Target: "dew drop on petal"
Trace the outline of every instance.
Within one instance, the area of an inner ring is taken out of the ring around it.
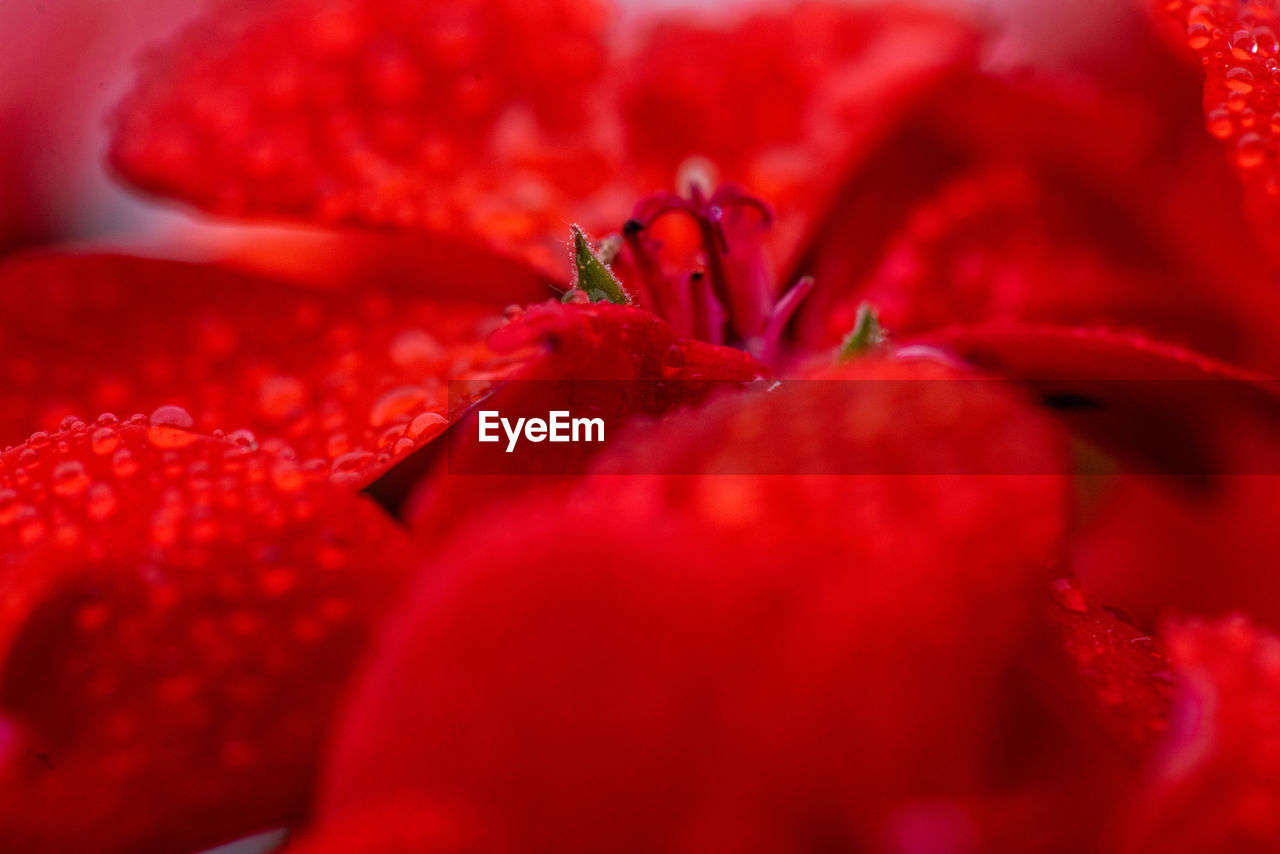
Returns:
[[[117,509],[118,503],[114,492],[108,484],[98,483],[91,487],[86,496],[86,512],[90,518],[96,521],[102,521],[113,515]]]
[[[56,465],[51,474],[51,488],[55,494],[63,496],[71,496],[83,493],[89,486],[91,481],[82,463],[76,460],[68,460]]]
[[[1252,59],[1258,46],[1252,34],[1246,30],[1240,30],[1233,34],[1230,41],[1231,53],[1238,60],[1247,61]]]
[[[1230,138],[1234,131],[1233,120],[1227,111],[1219,109],[1209,112],[1206,116],[1206,126],[1209,133],[1217,139],[1222,140]]]
[[[354,451],[340,456],[333,461],[331,468],[331,473],[340,473],[356,471],[364,467],[375,456],[371,453],[362,451]]]
[[[306,397],[306,389],[302,382],[294,377],[278,376],[266,379],[259,388],[259,409],[263,416],[272,421],[284,421],[295,415],[304,408]]]
[[[1199,50],[1207,46],[1211,40],[1210,30],[1202,24],[1194,24],[1187,28],[1187,45],[1194,50]]]
[[[1202,4],[1193,7],[1189,10],[1187,20],[1189,25],[1199,25],[1211,29],[1216,25],[1216,20],[1213,12],[1211,8]]]
[[[1254,76],[1248,69],[1241,67],[1235,67],[1228,70],[1224,78],[1227,87],[1232,91],[1241,94],[1248,94],[1254,90]]]
[[[226,440],[236,448],[243,451],[254,451],[258,449],[258,441],[256,435],[250,430],[241,428],[234,431],[226,437]]]
[[[112,462],[112,470],[117,477],[124,478],[130,477],[138,471],[139,465],[131,452],[126,448],[122,448],[113,455]]]
[[[369,425],[374,428],[380,428],[389,425],[397,419],[422,408],[427,400],[427,390],[419,386],[402,386],[384,393],[372,406],[369,417]]]
[[[113,452],[119,445],[119,435],[116,429],[110,426],[102,426],[91,435],[91,448],[94,453],[100,455],[105,455]]]
[[[302,470],[295,462],[283,460],[276,463],[271,470],[271,476],[272,482],[281,493],[295,493],[302,489],[305,484],[305,480]]]
[[[410,425],[406,433],[406,437],[420,442],[433,438],[445,429],[449,422],[444,416],[436,412],[425,412],[416,417]]]
[[[1266,153],[1266,147],[1264,139],[1258,133],[1247,133],[1242,135],[1237,144],[1235,161],[1241,168],[1248,169],[1259,167],[1265,161]]]
[[[191,431],[194,425],[194,419],[185,409],[172,405],[158,407],[151,415],[148,436],[150,442],[158,448],[171,449],[186,447],[197,441],[200,437]]]
[[[7,524],[15,519],[23,507],[18,494],[15,490],[6,488],[7,489],[0,489],[0,525]]]
[[[396,336],[391,343],[389,352],[392,362],[403,368],[411,368],[443,358],[446,354],[444,347],[434,338],[423,330],[405,330]]]

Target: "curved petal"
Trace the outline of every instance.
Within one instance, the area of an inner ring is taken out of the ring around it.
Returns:
[[[303,466],[289,453],[260,451],[243,432],[222,440],[191,432],[189,414],[168,405],[123,423],[108,419],[33,438],[0,455],[0,711],[10,738],[0,766],[0,845],[9,850],[117,852],[197,849],[297,820],[305,811],[315,763],[330,713],[375,621],[398,586],[407,563],[403,537],[373,505],[328,482],[323,467]]]
[[[395,622],[344,724],[322,806],[329,818],[406,793],[475,806],[493,817],[492,827],[522,850],[763,850],[745,844],[776,829],[781,850],[823,842],[878,851],[882,834],[905,833],[932,814],[956,817],[957,834],[972,828],[965,801],[987,791],[983,780],[1019,777],[987,748],[995,738],[1033,722],[1001,712],[1010,662],[1030,635],[1036,599],[1065,531],[1066,480],[1057,476],[740,476],[722,474],[726,460],[759,454],[758,433],[772,435],[771,450],[798,461],[820,454],[961,461],[1019,446],[1046,466],[1060,463],[1060,436],[1031,408],[996,389],[958,397],[949,380],[970,376],[935,364],[868,361],[832,379],[903,381],[893,412],[856,395],[815,394],[813,385],[737,395],[670,419],[629,449],[664,469],[678,459],[703,463],[676,476],[593,476],[565,503],[535,498],[459,531]],[[709,435],[718,439],[720,458],[703,457]],[[1078,815],[1067,836],[1093,832]],[[1007,850],[1038,850],[1034,839]]]
[[[0,301],[5,348],[0,360],[8,381],[0,395],[0,433],[14,443],[33,431],[54,427],[64,418],[110,412],[125,416],[170,402],[187,407],[203,430],[250,428],[261,442],[284,440],[304,458],[321,460],[343,481],[367,478],[439,433],[448,422],[446,379],[518,366],[519,355],[500,356],[484,345],[484,334],[496,321],[492,304],[443,300],[427,286],[389,287],[306,288],[235,273],[210,266],[115,256],[50,256],[17,259],[0,268]]]
[[[604,419],[611,434],[622,431],[630,421],[659,417],[674,409],[696,405],[714,394],[730,391],[768,374],[768,368],[740,350],[685,338],[658,316],[633,307],[607,304],[563,304],[550,302],[508,314],[508,323],[495,331],[489,342],[500,352],[532,353],[505,385],[498,385],[484,400],[484,409],[512,417],[540,417],[557,408]],[[395,468],[369,489],[386,506],[405,515],[418,533],[430,537],[445,533],[494,501],[509,499],[529,489],[566,489],[587,469],[599,446],[583,444],[561,445],[549,455],[543,445],[533,454],[528,446],[506,454],[502,446],[478,443],[478,410],[474,408],[458,419],[448,438]],[[455,398],[470,397],[472,382],[453,385]]]
[[[1280,476],[1280,389],[1275,380],[1141,337],[1091,330],[1009,326],[944,332],[920,339],[992,371],[1027,384],[1052,406],[1077,435],[1109,456],[1081,479],[1087,511],[1074,539],[1072,565],[1090,594],[1133,615],[1139,625],[1152,632],[1164,613],[1216,616],[1240,610],[1266,626],[1280,625],[1280,593],[1269,559],[1279,546],[1275,524]]]
[[[1280,677],[1276,663],[1280,653],[1280,639],[1239,617],[1212,622],[1186,621],[1170,625],[1164,632],[1178,682],[1178,692],[1169,734],[1151,768],[1141,805],[1121,850],[1127,853],[1207,854],[1225,850],[1260,854],[1280,846],[1280,754],[1277,749],[1280,714]]]
[[[1206,129],[1227,151],[1228,157],[1249,197],[1257,233],[1270,252],[1273,266],[1278,248],[1273,236],[1280,210],[1280,124],[1273,119],[1280,110],[1280,41],[1277,37],[1280,15],[1273,0],[1210,0],[1205,3],[1171,0],[1160,5],[1174,26],[1185,28],[1186,43],[1200,60],[1205,75],[1203,103]]]
[[[607,33],[608,7],[596,2],[521,3],[514,0],[390,0],[227,4],[156,53],[121,110],[111,159],[137,185],[224,215],[293,218],[450,233],[519,253],[546,270],[558,264],[565,219],[576,220],[602,234],[621,226],[636,199],[676,182],[678,168],[691,158],[776,193],[787,218],[779,232],[781,246],[793,249],[812,214],[821,208],[846,157],[881,132],[902,107],[953,65],[972,63],[974,39],[968,28],[945,16],[896,8],[856,9],[825,1],[782,12],[738,8],[692,23],[687,12],[632,21],[626,32]]]

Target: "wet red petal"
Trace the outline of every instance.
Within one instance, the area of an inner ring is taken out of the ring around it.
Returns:
[[[777,201],[784,216],[778,240],[789,251],[833,192],[848,154],[865,145],[944,70],[973,61],[974,36],[953,18],[906,10],[856,10],[832,2],[691,24],[688,14],[634,20],[614,43],[604,39],[607,10],[596,2],[521,3],[514,0],[386,0],[316,5],[294,0],[264,10],[260,3],[227,4],[154,55],[121,113],[112,157],[118,169],[144,189],[185,199],[215,213],[238,216],[275,216],[445,232],[519,252],[545,269],[559,268],[565,219],[577,220],[602,233],[620,226],[637,198],[676,182],[678,167],[692,156],[707,159],[728,178],[741,178]]]
[[[440,432],[446,423],[448,377],[502,370],[506,363],[518,364],[518,356],[500,357],[484,345],[484,334],[496,321],[493,307],[478,303],[451,303],[405,290],[379,286],[326,290],[292,286],[200,265],[109,256],[52,256],[13,261],[0,270],[6,388],[0,392],[0,432],[14,443],[34,430],[55,428],[68,414],[90,419],[103,411],[125,416],[169,402],[187,407],[202,430],[249,428],[262,443],[284,438],[305,460],[321,460],[339,478],[351,481],[383,468]]]
[[[296,820],[303,811],[329,713],[375,619],[400,581],[405,563],[402,537],[374,506],[329,483],[324,468],[302,465],[290,454],[261,451],[240,433],[219,441],[190,431],[191,416],[176,407],[120,423],[110,419],[44,434],[0,455],[0,591],[0,715],[12,738],[0,767],[0,839],[7,850],[139,851],[195,849]]]
[[[674,408],[698,404],[711,394],[766,376],[769,369],[742,351],[681,337],[666,321],[644,310],[611,304],[571,305],[549,302],[510,313],[508,323],[493,334],[490,344],[500,352],[537,353],[511,375],[512,382],[485,399],[484,408],[510,416],[545,415],[555,401],[570,405],[575,414],[603,418],[611,431],[621,431],[632,417],[658,417]],[[450,460],[439,462],[434,469],[393,472],[396,504],[416,488],[420,490],[407,514],[418,532],[445,532],[492,500],[509,498],[531,487],[569,486],[586,467],[596,447],[584,444],[561,445],[562,453],[549,458],[546,453],[504,453],[500,445],[481,445],[470,438],[478,434],[474,411],[457,424],[462,437],[449,448]]]
[[[1099,606],[1073,578],[1065,577],[1050,581],[1050,596],[1055,606],[1049,610],[1049,622],[1058,641],[1067,654],[1073,672],[1087,687],[1095,720],[1121,745],[1135,756],[1140,756],[1167,731],[1172,694],[1170,664],[1166,653],[1156,640]]]
[[[1031,629],[1035,600],[1064,535],[1065,480],[1054,476],[746,477],[719,474],[760,454],[759,434],[770,436],[769,450],[798,464],[824,455],[961,462],[1022,450],[1046,469],[1060,463],[1060,436],[1030,408],[1000,392],[957,393],[959,372],[928,362],[864,362],[837,375],[845,380],[907,380],[891,411],[856,395],[815,394],[815,384],[735,396],[668,420],[627,452],[693,476],[590,478],[567,504],[537,498],[461,531],[397,621],[344,727],[324,804],[330,816],[410,790],[447,802],[470,803],[496,817],[494,827],[523,850],[720,850],[734,842],[749,850],[862,843],[867,850],[940,814],[951,822],[938,832],[958,838],[977,831],[962,803],[991,780],[1018,776],[987,753],[990,740],[1028,722],[1002,712],[1008,667]],[[1078,816],[1070,835],[1092,832]],[[755,835],[784,845],[745,845]],[[1025,835],[1015,850],[1037,849]]]
[[[833,342],[853,328],[857,306],[865,299],[877,308],[884,327],[900,335],[966,324],[1013,322],[1097,325],[1142,329],[1148,334],[1249,365],[1279,365],[1274,318],[1280,318],[1280,297],[1270,285],[1254,276],[1238,279],[1223,287],[1221,273],[1209,280],[1162,245],[1159,230],[1076,194],[1061,181],[1017,167],[971,172],[945,184],[936,195],[918,206],[889,244],[871,278],[829,314],[826,339]]]
[[[897,126],[895,133],[861,161],[797,271],[813,275],[819,285],[801,313],[802,339],[831,344],[847,331],[862,299],[885,300],[895,318],[914,331],[955,322],[1031,321],[1078,322],[1140,329],[1246,364],[1273,370],[1280,362],[1275,343],[1276,294],[1258,274],[1259,250],[1226,170],[1195,118],[1101,83],[1066,79],[1036,85],[958,74],[939,87]],[[1186,82],[1176,68],[1164,76],[1162,90],[1178,93]]]
[[[924,339],[989,370],[1029,384],[1039,394],[1092,402],[1086,408],[1060,413],[1075,432],[1119,461],[1106,462],[1081,479],[1088,509],[1074,539],[1072,565],[1089,591],[1103,602],[1122,608],[1150,631],[1168,611],[1214,616],[1241,610],[1267,626],[1280,626],[1280,588],[1268,562],[1280,545],[1275,524],[1280,466],[1280,399],[1275,382],[1193,353],[1138,337],[1096,331],[1011,326],[943,332]]]
[[[909,7],[852,8],[840,3],[808,2],[783,10],[735,10],[736,23],[686,10],[678,16],[653,21],[622,68],[621,107],[630,161],[642,167],[642,186],[664,189],[682,166],[706,164],[720,181],[736,182],[775,205],[779,215],[775,241],[785,262],[831,203],[848,168],[902,116],[954,69],[970,67],[977,50],[977,36],[956,18]]]
[[[1160,4],[1174,25],[1185,29],[1186,44],[1201,60],[1205,76],[1204,95],[1205,125],[1209,133],[1223,144],[1235,169],[1250,196],[1260,234],[1274,254],[1278,246],[1270,235],[1280,214],[1280,50],[1280,18],[1273,0],[1209,0],[1203,3],[1186,0],[1169,0]]]
[[[1131,854],[1205,854],[1224,851],[1259,854],[1276,850],[1280,843],[1280,639],[1238,618],[1209,623],[1187,622],[1172,625],[1164,632],[1178,683],[1178,693],[1169,735],[1150,771],[1151,776],[1126,845],[1118,849]]]
[[[545,267],[557,263],[571,199],[584,198],[609,182],[615,156],[592,119],[599,106],[592,88],[604,61],[602,30],[608,17],[601,3],[563,0],[533,4],[511,0],[387,0],[317,4],[295,0],[266,6],[253,2],[228,3],[184,32],[149,60],[140,86],[124,104],[113,154],[115,165],[143,188],[184,198],[216,213],[241,216],[277,216],[442,231],[535,250]]]

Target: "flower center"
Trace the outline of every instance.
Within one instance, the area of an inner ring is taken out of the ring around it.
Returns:
[[[777,279],[766,252],[765,237],[774,220],[769,204],[733,186],[723,186],[708,197],[700,185],[693,183],[687,197],[668,192],[657,193],[640,201],[622,230],[623,244],[616,259],[617,271],[638,305],[660,315],[685,336],[742,349],[767,362],[777,360],[785,327],[814,283],[805,277],[780,296]]]

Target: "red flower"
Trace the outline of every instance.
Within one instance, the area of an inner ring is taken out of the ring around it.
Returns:
[[[1208,135],[1196,103],[1199,73],[1127,5],[1099,10],[1102,51],[1053,27],[1036,76],[1004,67],[1028,47],[944,13],[811,2],[785,8],[617,15],[604,2],[230,0],[154,49],[115,117],[111,164],[134,185],[224,217],[304,223],[310,232],[241,228],[231,260],[191,261],[203,238],[162,248],[173,260],[46,250],[3,262],[0,427],[17,443],[0,457],[0,847],[17,851],[191,851],[280,826],[302,835],[292,850],[1069,852],[1270,851],[1280,846],[1275,657],[1280,610],[1267,560],[1275,540],[1280,304],[1272,268],[1272,4],[1162,7],[1205,60]],[[530,418],[559,407],[601,420],[601,445],[478,442],[482,410]]]

